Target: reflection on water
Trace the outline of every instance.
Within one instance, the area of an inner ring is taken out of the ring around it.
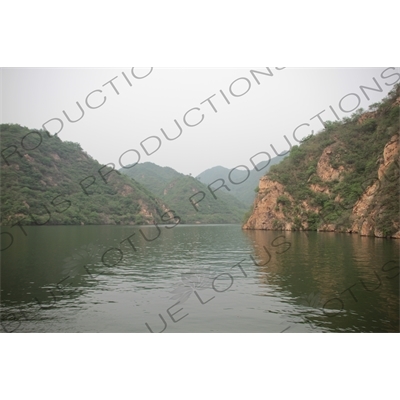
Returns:
[[[326,331],[336,331],[399,332],[399,291],[398,242],[387,240],[332,233],[300,232],[285,232],[285,240],[291,243],[290,250],[268,262],[270,256],[263,247],[271,236],[270,232],[255,231],[246,233],[252,241],[259,260],[260,282],[264,286],[275,285],[289,294],[291,304],[297,305],[297,310],[310,325]]]
[[[244,231],[237,225],[214,225],[208,226],[147,227],[86,226],[62,227],[26,227],[27,236],[18,237],[15,244],[2,253],[1,290],[2,331],[10,332],[283,332],[399,332],[399,241],[360,237],[353,235],[326,233]]]

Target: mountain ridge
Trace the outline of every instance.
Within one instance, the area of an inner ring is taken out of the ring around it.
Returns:
[[[242,223],[244,215],[247,210],[246,206],[233,196],[226,192],[222,191],[217,191],[214,198],[208,188],[194,177],[180,173],[169,167],[161,167],[151,162],[147,162],[134,165],[130,168],[119,169],[119,171],[135,180],[154,193],[165,203],[177,213],[181,219],[183,223]],[[199,193],[202,199],[195,197]]]
[[[277,164],[282,161],[285,157],[279,156],[269,160],[269,162],[265,161],[258,163],[252,170],[248,169],[247,170],[241,169],[230,169],[222,166],[218,166],[210,168],[197,175],[196,178],[206,185],[210,185],[217,180],[223,179],[225,183],[230,189],[230,193],[243,203],[249,208],[254,201],[255,196],[260,178],[266,174],[272,166]]]

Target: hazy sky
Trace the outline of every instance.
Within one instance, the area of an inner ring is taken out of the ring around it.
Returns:
[[[196,69],[136,68],[132,71],[131,67],[112,69],[2,69],[2,122],[20,124],[36,130],[53,118],[61,119],[64,125],[59,134],[61,139],[80,143],[83,149],[102,164],[114,163],[120,168],[119,161],[122,154],[128,152],[120,159],[124,166],[138,161],[137,151],[140,155],[140,162],[150,161],[162,166],[169,166],[183,173],[196,175],[208,168],[219,165],[231,168],[241,164],[251,167],[250,158],[263,150],[275,157],[271,144],[279,152],[289,149],[284,134],[294,146],[293,130],[301,124],[311,124],[298,129],[297,136],[298,140],[323,126],[316,115],[324,110],[320,117],[325,120],[336,120],[330,105],[340,118],[351,115],[358,104],[365,109],[385,96],[400,78],[399,68],[298,68],[264,67],[240,69]],[[51,133],[56,133],[62,125],[57,119],[45,125]],[[359,86],[377,88],[377,82],[384,92],[365,90],[369,101]],[[180,132],[175,119],[183,130],[177,140],[167,141],[161,129],[172,139]],[[140,143],[150,136],[156,136],[143,143],[149,153],[160,148],[148,157]],[[76,102],[80,104],[85,114],[76,122],[69,122],[66,116],[73,121],[78,120],[83,115]],[[249,72],[252,70],[263,72],[272,76]],[[261,161],[267,157],[261,156],[255,161]]]

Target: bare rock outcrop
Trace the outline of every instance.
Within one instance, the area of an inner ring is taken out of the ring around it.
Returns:
[[[380,160],[378,171],[378,180],[374,181],[370,186],[366,188],[363,194],[353,207],[352,214],[353,224],[351,230],[352,232],[357,233],[363,236],[369,236],[384,237],[383,233],[375,227],[375,221],[380,208],[376,208],[371,212],[371,207],[376,200],[376,196],[386,178],[386,173],[388,169],[393,162],[398,162],[399,152],[399,136],[395,134],[386,145],[383,152],[383,156]],[[396,233],[392,234],[392,238],[400,238],[400,229]]]
[[[263,176],[259,184],[259,192],[254,204],[253,211],[250,217],[244,225],[242,229],[279,230],[308,229],[307,219],[301,216],[317,213],[321,210],[311,204],[310,200],[305,200],[296,205],[292,196],[286,191],[285,186],[278,182],[273,180],[268,176]],[[373,208],[377,201],[377,195],[386,176],[387,171],[393,162],[398,162],[399,152],[399,135],[395,134],[384,147],[383,154],[379,160],[378,173],[378,180],[373,181],[365,190],[352,209],[350,219],[352,226],[345,231],[349,233],[357,233],[363,236],[385,237],[376,227],[376,218],[380,208]],[[328,146],[323,152],[319,159],[317,166],[317,174],[322,181],[327,182],[334,180],[340,180],[345,170],[342,166],[337,169],[332,167],[331,160],[334,153],[334,146]],[[330,194],[329,188],[323,185],[307,182],[308,188],[317,193]],[[286,198],[291,204],[292,216],[284,212],[284,207],[280,206],[279,201],[282,197]],[[330,223],[320,225],[318,231],[331,232],[338,231],[337,225]],[[400,225],[396,232],[390,236],[394,238],[400,238]],[[296,216],[301,223],[295,226],[293,221]],[[333,200],[337,203],[341,202],[341,196],[339,195]],[[294,206],[298,210],[293,213]]]
[[[289,194],[285,192],[283,184],[270,180],[267,176],[260,178],[259,187],[259,192],[254,204],[253,212],[251,216],[243,227],[243,229],[252,229],[273,230],[278,228],[275,221],[280,221],[280,229],[287,230],[291,230],[291,224],[288,222],[284,222],[286,217],[278,204],[278,198],[281,196],[286,196],[291,202],[293,199]]]
[[[335,180],[339,180],[341,173],[345,170],[341,165],[338,169],[332,168],[331,161],[334,153],[333,146],[327,146],[324,150],[318,162],[317,167],[317,174],[323,182],[329,182]]]

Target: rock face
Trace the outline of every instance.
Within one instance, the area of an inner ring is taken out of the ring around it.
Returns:
[[[286,230],[291,230],[291,223],[285,222],[285,216],[280,208],[278,204],[278,199],[283,196],[286,196],[291,202],[294,199],[287,193],[286,193],[282,184],[270,180],[266,177],[262,177],[259,183],[259,193],[254,205],[254,210],[250,218],[244,226],[244,229],[256,229],[273,230],[279,228]]]
[[[371,208],[376,200],[377,195],[387,176],[388,169],[392,163],[397,163],[397,168],[399,165],[398,161],[399,153],[399,136],[395,134],[386,145],[383,152],[383,157],[378,161],[380,161],[378,169],[378,179],[368,186],[360,198],[353,207],[352,214],[353,224],[351,230],[352,232],[357,233],[363,236],[369,236],[384,237],[385,235],[380,230],[375,228],[375,222],[380,209],[379,207],[373,208],[371,213]],[[400,238],[400,233],[399,226],[397,226],[398,231],[390,236],[394,238]]]
[[[295,230],[299,228],[292,221],[288,221],[288,219],[279,203],[280,198],[285,197],[293,204],[294,200],[281,183],[272,180],[267,176],[263,176],[259,183],[259,191],[253,207],[253,212],[248,221],[244,224],[243,229],[286,230]],[[343,166],[336,169],[332,167],[331,160],[334,154],[334,146],[329,146],[323,150],[317,164],[316,174],[321,181],[328,182],[335,180],[339,180],[344,170]],[[318,208],[312,205],[306,200],[301,202],[300,206],[303,214],[312,212],[318,213]],[[329,188],[321,184],[311,184],[308,185],[313,192],[330,194]],[[319,231],[335,231],[335,225],[331,224],[325,224],[320,227]],[[302,229],[309,229],[308,223],[304,222],[302,225]]]
[[[283,230],[307,230],[309,226],[308,219],[303,215],[317,214],[321,211],[321,207],[316,207],[314,203],[307,199],[300,202],[294,200],[284,185],[274,180],[272,176],[268,174],[260,179],[258,195],[254,203],[252,214],[244,224],[242,229]],[[378,195],[387,178],[387,171],[394,163],[399,169],[399,133],[396,133],[385,146],[382,154],[376,164],[378,178],[372,181],[352,207],[349,220],[352,224],[344,229],[338,228],[338,224],[323,220],[319,223],[318,231],[336,231],[360,234],[362,236],[386,237],[386,235],[376,227],[376,221],[382,211],[382,199]],[[310,183],[311,177],[305,183],[312,192],[332,197],[332,202],[339,204],[342,200],[340,195],[331,195],[328,183],[334,181],[341,182],[346,170],[342,165],[333,169],[332,162],[339,146],[335,144],[325,148],[318,160],[315,176],[319,183]],[[398,232],[390,233],[391,238],[400,238],[400,223],[393,222]],[[391,195],[398,197],[398,192]]]
[[[325,148],[318,162],[317,167],[317,174],[320,179],[325,182],[329,182],[334,180],[338,180],[340,176],[344,169],[341,165],[338,169],[333,168],[331,164],[331,160],[333,155],[333,146],[329,146]],[[323,191],[322,189],[318,191]]]

